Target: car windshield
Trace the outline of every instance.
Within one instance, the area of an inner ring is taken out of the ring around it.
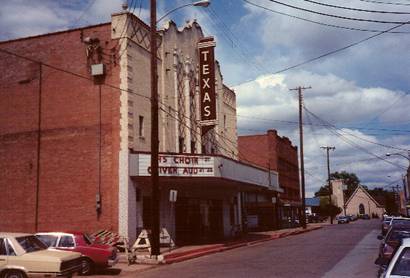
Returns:
[[[17,237],[16,239],[17,241],[24,250],[28,253],[41,250],[47,249],[47,247],[43,242],[33,235],[34,236],[27,236]]]
[[[394,275],[402,276],[406,276],[406,277],[410,276],[410,248],[405,248],[400,255],[397,260],[394,266],[391,274]]]
[[[409,225],[410,223],[410,219],[394,219],[392,222],[392,224],[396,225],[400,225],[404,224],[405,225]]]
[[[45,235],[36,235],[41,241],[49,247],[52,246],[56,246],[56,244],[58,237],[54,235],[47,235],[43,234]]]

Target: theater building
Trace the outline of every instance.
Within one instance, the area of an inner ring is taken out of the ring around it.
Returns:
[[[0,147],[1,189],[0,230],[29,232],[49,230],[80,230],[91,232],[101,229],[108,229],[134,240],[140,230],[150,227],[151,220],[150,147],[150,76],[149,27],[132,13],[123,12],[112,15],[111,22],[92,26],[8,41],[0,42],[0,70],[4,73],[0,78]],[[235,93],[224,84],[220,66],[211,54],[217,46],[212,38],[205,38],[198,23],[193,21],[180,28],[170,21],[158,33],[159,151],[161,202],[160,206],[161,224],[178,243],[196,242],[228,237],[251,227],[257,228],[263,221],[247,213],[248,204],[260,205],[272,203],[280,189],[277,171],[238,160]]]
[[[238,145],[239,159],[247,163],[252,163],[266,169],[273,170],[277,172],[279,176],[279,183],[284,192],[278,192],[277,201],[275,208],[278,219],[277,227],[286,227],[295,223],[299,219],[299,215],[301,211],[301,199],[299,177],[299,170],[297,149],[288,138],[279,136],[276,130],[268,130],[266,134],[241,136],[238,137]]]

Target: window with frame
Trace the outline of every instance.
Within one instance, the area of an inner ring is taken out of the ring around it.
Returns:
[[[139,137],[144,137],[144,117],[140,115],[139,118]]]
[[[58,237],[54,235],[36,235],[39,239],[49,247],[55,247],[57,242]]]
[[[72,236],[61,236],[58,246],[58,247],[62,247],[66,248],[75,247],[74,240]]]
[[[7,254],[7,252],[5,244],[5,240],[4,238],[0,238],[0,256],[6,256]]]
[[[406,276],[406,277],[410,276],[410,248],[404,248],[403,250],[397,259],[395,264],[391,273],[391,275]]]

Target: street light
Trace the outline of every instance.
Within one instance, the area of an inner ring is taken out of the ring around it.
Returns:
[[[157,23],[163,19],[164,17],[177,10],[187,6],[199,6],[206,7],[210,4],[209,0],[199,1],[181,6],[173,9],[168,12],[157,21],[156,6],[156,0],[150,0],[150,58],[151,90],[151,166],[152,202],[152,221],[151,234],[152,238],[151,247],[151,256],[157,257],[160,253],[160,198],[158,162],[159,145],[158,126],[158,86],[157,63],[157,31],[156,27]]]
[[[401,153],[386,153],[386,156],[394,156],[394,155],[403,157],[407,159],[409,163],[409,165],[407,169],[407,188],[404,180],[403,178],[403,183],[404,193],[406,201],[406,206],[407,204],[408,192],[410,185],[410,150],[407,151],[407,156],[406,156]],[[406,215],[407,213],[407,207],[406,209]]]
[[[211,3],[210,0],[201,0],[203,1],[198,1],[191,3],[185,4],[181,6],[175,8],[167,12],[160,18],[156,21],[158,23],[165,18],[165,17],[174,12],[177,10],[181,9],[185,7],[192,6],[204,7],[208,7]]]

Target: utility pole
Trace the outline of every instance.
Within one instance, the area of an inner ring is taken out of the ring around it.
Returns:
[[[151,175],[152,197],[152,215],[151,238],[151,256],[156,256],[160,255],[160,241],[159,237],[160,227],[160,197],[158,165],[159,142],[158,129],[158,87],[157,64],[157,33],[156,26],[157,22],[156,15],[156,0],[150,0],[150,52],[151,61],[150,65],[151,69]]]
[[[402,175],[403,188],[404,192],[404,201],[405,209],[404,207],[405,211],[405,216],[408,216],[407,204],[408,196],[408,191],[407,191],[408,189],[406,183],[406,175]],[[410,166],[409,167],[410,169]]]
[[[306,229],[306,213],[305,192],[305,183],[304,162],[303,141],[303,118],[302,114],[303,98],[303,90],[310,89],[312,88],[310,87],[303,87],[299,86],[299,87],[292,89],[289,90],[294,91],[298,91],[299,107],[299,124],[300,146],[300,156],[301,178],[302,200],[302,218],[300,222],[301,222],[303,229]]]
[[[328,180],[328,189],[329,205],[332,205],[331,195],[332,195],[331,183],[330,174],[330,169],[329,152],[331,150],[335,150],[335,147],[327,146],[322,146],[321,149],[325,149],[327,153],[327,162]],[[333,223],[333,217],[334,216],[330,215],[330,221],[332,225]]]

